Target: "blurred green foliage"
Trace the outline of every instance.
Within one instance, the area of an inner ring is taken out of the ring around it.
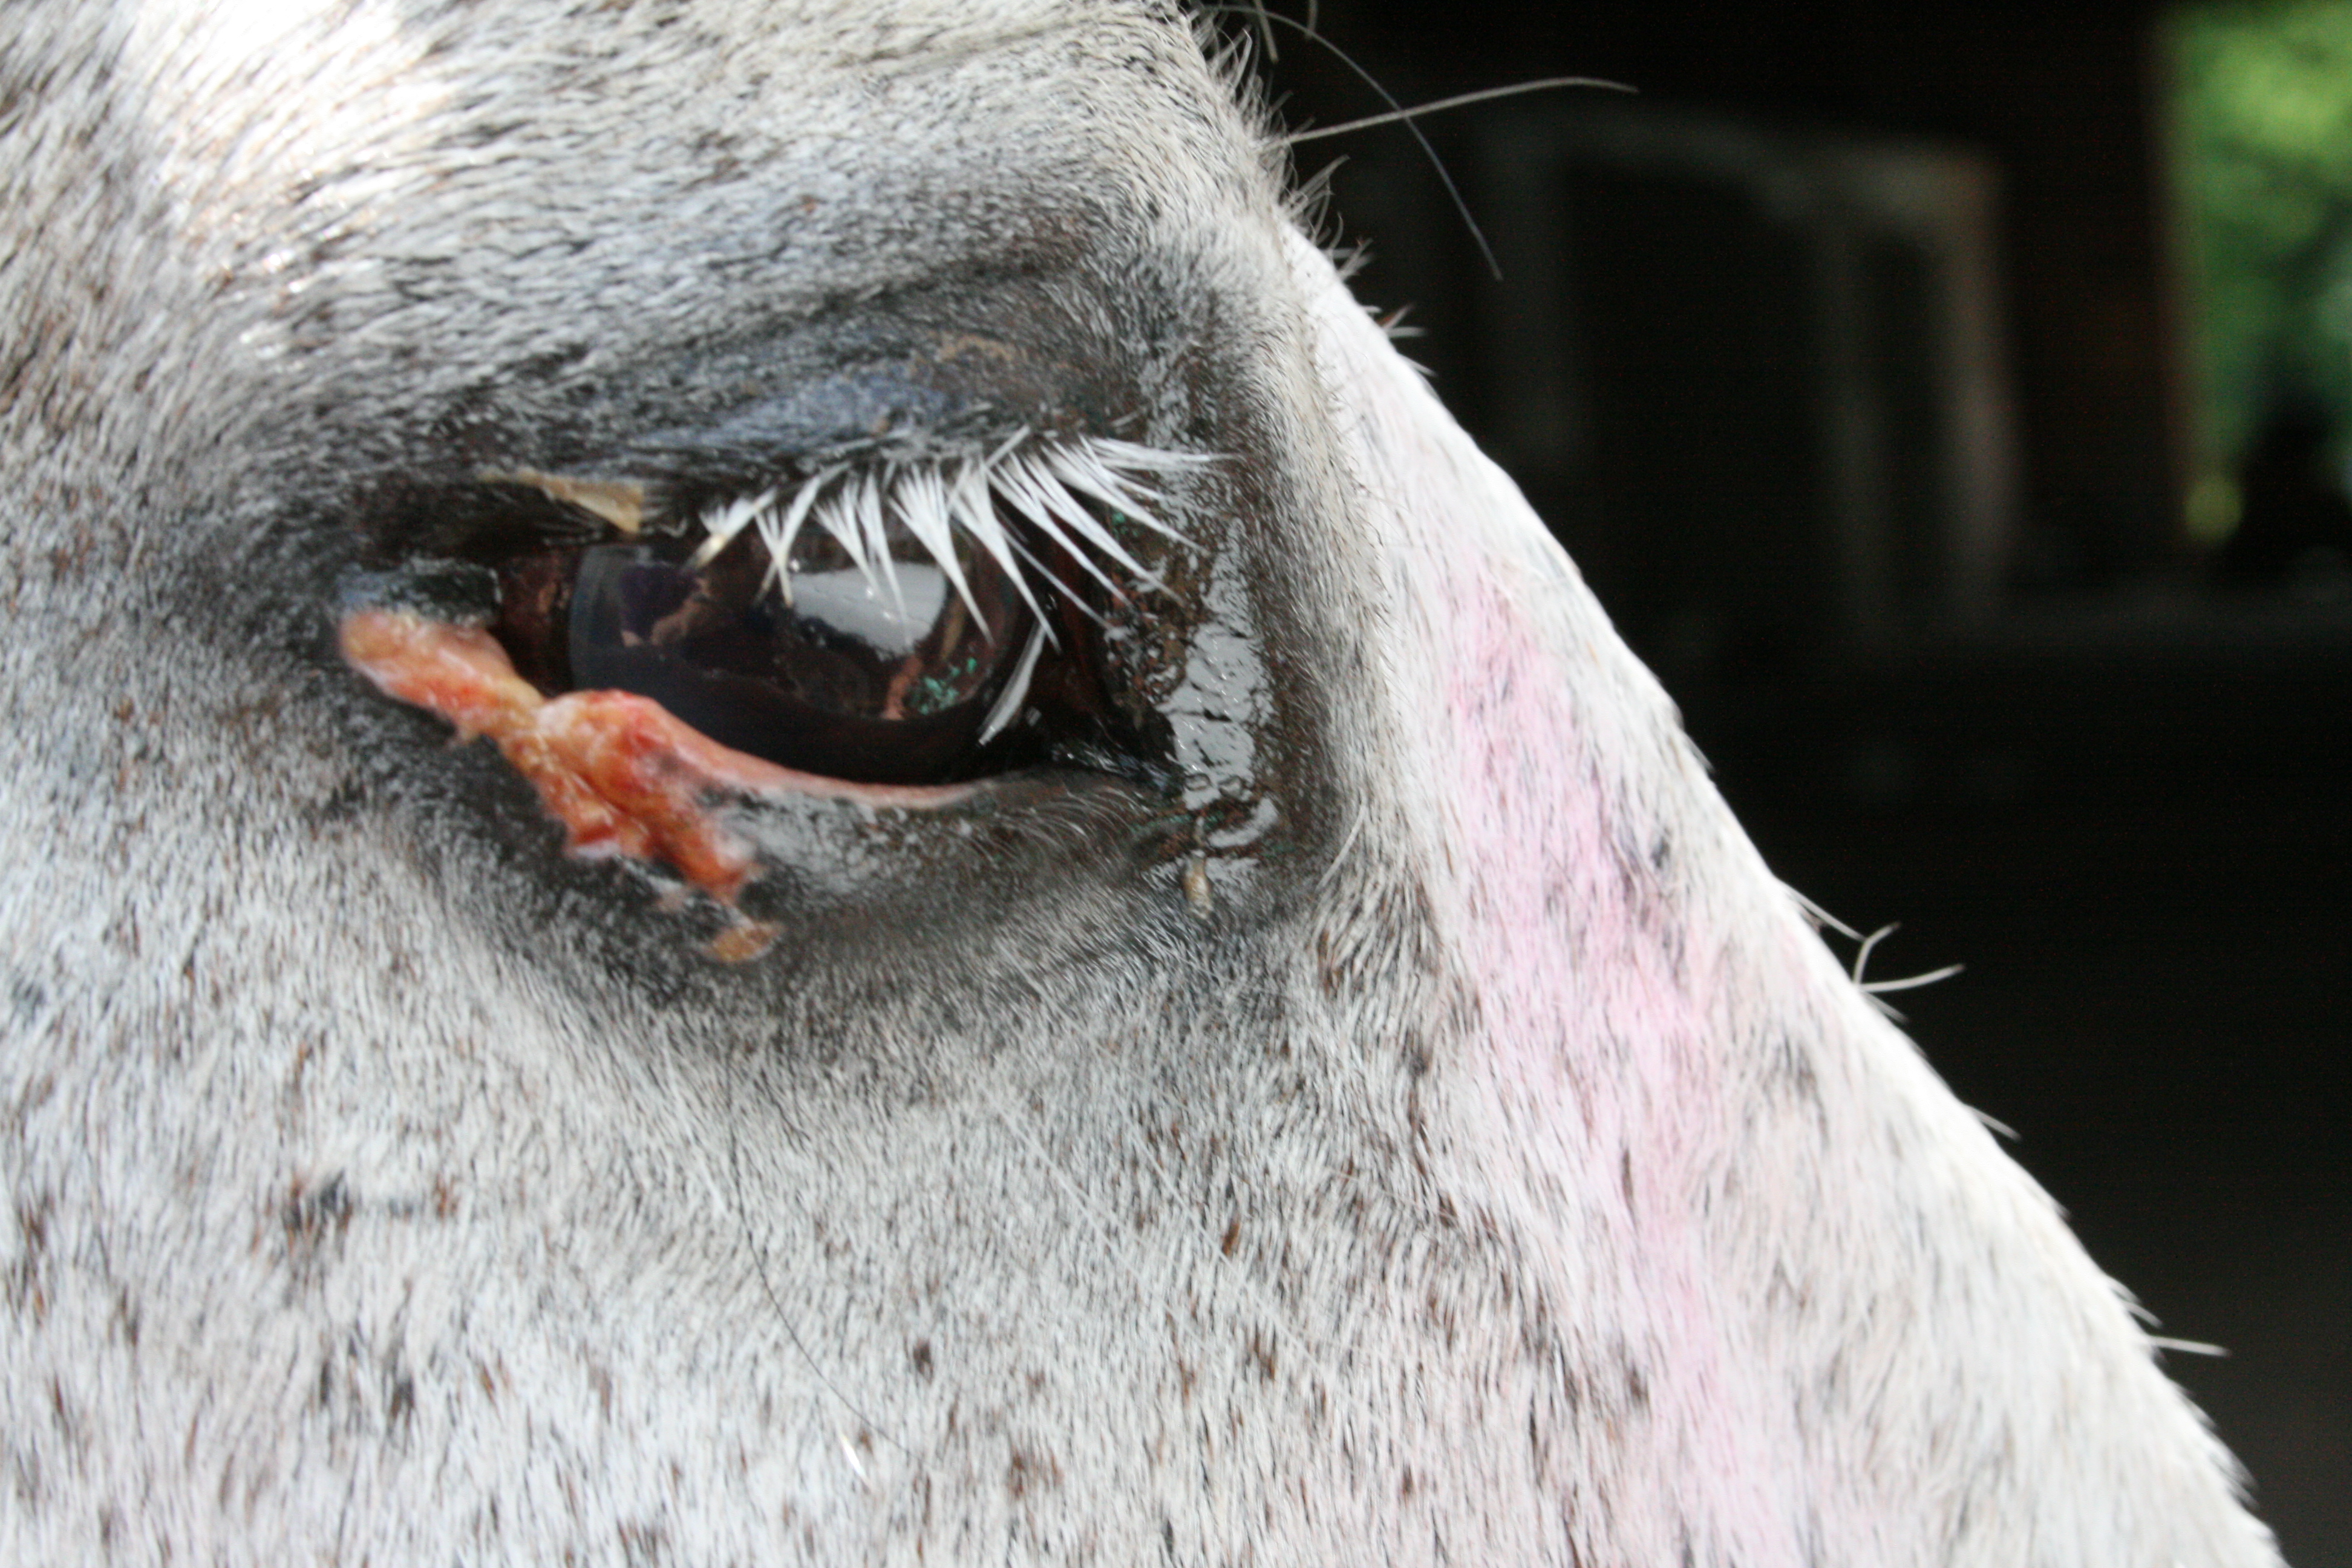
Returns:
[[[2352,426],[2352,4],[2342,0],[2242,0],[2180,6],[2168,18],[2175,179],[2192,297],[2192,340],[2200,404],[2198,456],[2206,515],[2192,493],[2190,528],[2210,540],[2234,521],[2233,498],[2216,491],[2268,409],[2287,397],[2315,398],[2331,411],[2339,437]]]

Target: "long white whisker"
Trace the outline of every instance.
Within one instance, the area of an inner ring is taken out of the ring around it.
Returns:
[[[1028,440],[1032,433],[1025,425],[1009,437],[983,460],[982,467],[984,473],[999,465],[1018,447]]]
[[[1006,728],[1016,716],[1027,692],[1036,662],[1046,641],[1046,624],[1040,619],[1034,626],[1026,646],[1003,692],[992,706],[982,728],[978,743],[984,746]]]
[[[1042,455],[1044,462],[1066,484],[1104,502],[1117,511],[1143,513],[1149,510],[1147,500],[1126,482],[1116,470],[1079,448],[1055,448]]]
[[[1852,967],[1850,979],[1858,986],[1864,986],[1864,976],[1866,965],[1878,944],[1899,929],[1899,922],[1890,922],[1869,934],[1862,942]]]
[[[781,517],[770,512],[761,518],[762,542],[770,552],[769,577],[779,585],[782,599],[789,606],[793,602],[788,565],[790,552],[824,487],[842,472],[838,466],[824,469],[804,482]]]
[[[907,608],[898,571],[898,561],[888,538],[888,522],[891,512],[900,510],[901,468],[895,462],[884,468],[861,494],[861,524],[867,532],[869,546],[883,584],[891,599],[900,624],[907,621]]]
[[[813,514],[813,521],[839,543],[858,569],[871,579],[871,569],[866,558],[864,538],[858,527],[856,513],[857,481],[852,478],[824,498]]]
[[[1041,595],[1048,587],[1099,621],[1101,617],[1040,559],[1039,549],[1060,551],[1098,585],[1122,599],[1133,585],[1160,590],[1164,584],[1121,541],[1110,523],[1133,524],[1182,546],[1186,536],[1156,513],[1168,501],[1160,482],[1221,459],[1211,455],[1166,451],[1108,437],[1040,437],[1024,426],[983,453],[961,458],[837,460],[793,485],[707,507],[698,520],[705,534],[685,563],[689,570],[704,569],[749,527],[756,530],[770,557],[762,591],[772,584],[786,605],[793,602],[790,557],[799,534],[812,521],[839,544],[872,587],[887,592],[902,620],[908,614],[892,542],[894,525],[921,547],[975,618],[985,624],[979,599],[959,552],[959,531],[1009,578],[1048,643],[1058,643]],[[1008,514],[1023,526],[1008,529]]]
[[[1151,508],[1165,499],[1152,487],[1122,472],[1122,468],[1139,468],[1145,472],[1158,471],[1142,464],[1141,458],[1115,462],[1094,443],[1049,451],[1047,459],[1066,480],[1082,491],[1090,492],[1132,521],[1181,543],[1183,536],[1154,514]],[[1120,443],[1129,452],[1149,456],[1149,449]]]
[[[856,518],[866,542],[869,581],[887,590],[904,623],[906,610],[897,574],[895,558],[888,545],[885,501],[896,472],[867,472],[856,490]]]
[[[910,470],[897,488],[898,512],[905,528],[931,557],[970,610],[975,622],[984,626],[987,623],[958,563],[952,536],[953,520],[949,489],[938,467],[927,466]]]
[[[1108,465],[1143,472],[1162,473],[1183,468],[1207,467],[1223,459],[1213,454],[1181,452],[1148,447],[1110,437],[1085,437],[1084,445]]]
[[[1047,473],[1021,461],[1003,466],[992,478],[993,486],[1015,510],[1027,518],[1039,533],[1071,555],[1080,566],[1114,594],[1120,593],[1119,587],[1086,551],[1077,547],[1055,515],[1057,501],[1070,501],[1073,498]],[[1139,572],[1139,567],[1129,565],[1129,570]]]
[[[1861,989],[1874,995],[1883,994],[1924,987],[1956,976],[1965,972],[1965,964],[1954,963],[1921,974],[1895,980],[1864,982],[1859,984]]]
[[[966,531],[1004,573],[1041,625],[1047,620],[1008,538],[995,514],[987,463],[969,464],[957,480],[955,511]]]
[[[1058,601],[1075,608],[1099,626],[1108,624],[1103,616],[1090,606],[1084,597],[1076,593],[1024,545],[1015,539],[1013,546],[1029,568],[1042,577],[1058,597]]]
[[[1155,589],[1161,586],[1157,576],[1136,561],[1085,505],[1073,502],[1065,514],[1070,527],[1147,585]],[[1059,479],[1081,489],[1092,488],[1098,496],[1107,495],[1111,489],[1123,489],[1107,470],[1089,472],[1056,453],[1047,458]],[[1165,533],[1170,532],[1133,500],[1111,502],[1115,512]],[[1108,485],[1093,481],[1107,480]]]
[[[751,522],[774,501],[778,491],[772,488],[752,499],[737,500],[706,510],[702,520],[708,536],[687,563],[688,570],[698,570],[707,565],[733,541],[746,524]]]

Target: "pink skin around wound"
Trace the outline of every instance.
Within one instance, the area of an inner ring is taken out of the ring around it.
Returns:
[[[726,795],[836,799],[872,806],[937,807],[969,797],[971,786],[882,786],[854,784],[788,769],[716,743],[646,697],[613,690],[574,692],[549,700],[516,672],[505,651],[488,632],[429,619],[407,611],[366,607],[345,616],[339,631],[343,656],[383,692],[446,719],[464,740],[486,736],[529,781],[566,831],[566,848],[579,856],[620,856],[666,864],[710,895],[730,903],[758,870],[751,847],[724,826],[714,803]]]

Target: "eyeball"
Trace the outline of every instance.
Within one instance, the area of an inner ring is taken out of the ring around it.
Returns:
[[[1167,479],[1216,459],[1093,437],[1048,441],[1024,437],[977,456],[939,460],[796,460],[774,470],[620,480],[520,468],[483,471],[475,490],[433,496],[399,510],[412,556],[478,563],[496,578],[487,628],[520,678],[546,697],[613,689],[646,697],[712,742],[797,772],[855,784],[956,784],[1039,768],[1070,768],[1159,782],[1165,770],[1163,723],[1108,693],[1112,623],[1131,624],[1160,581],[1141,557],[1185,546],[1176,531],[1154,515]]]
[[[989,721],[1041,628],[1002,565],[961,536],[944,562],[895,522],[862,561],[831,532],[804,529],[779,563],[756,530],[745,529],[714,552],[694,550],[692,541],[652,539],[583,550],[570,596],[568,653],[574,685],[644,694],[721,744],[802,771],[871,783],[925,784],[950,777],[990,736]]]

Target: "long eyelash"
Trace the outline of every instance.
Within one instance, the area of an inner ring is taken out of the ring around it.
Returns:
[[[1011,724],[1026,697],[1031,679],[1041,652],[1048,639],[1047,626],[1041,620],[1034,626],[1028,641],[1012,676],[983,721],[977,742],[983,747]]]
[[[754,530],[770,556],[769,580],[788,605],[793,592],[786,560],[800,531],[813,523],[833,537],[868,579],[903,603],[887,530],[893,520],[930,556],[976,617],[982,612],[955,558],[954,534],[960,530],[1003,571],[1043,625],[1042,590],[1081,604],[998,517],[1000,505],[1043,542],[1060,549],[1114,595],[1125,593],[1105,563],[1145,588],[1160,583],[1095,516],[1089,501],[1180,545],[1184,536],[1157,515],[1165,479],[1216,459],[1105,437],[1037,438],[1024,429],[990,453],[956,459],[887,461],[873,467],[835,462],[791,486],[711,505],[698,520],[707,535],[688,563],[698,570],[748,528]]]

